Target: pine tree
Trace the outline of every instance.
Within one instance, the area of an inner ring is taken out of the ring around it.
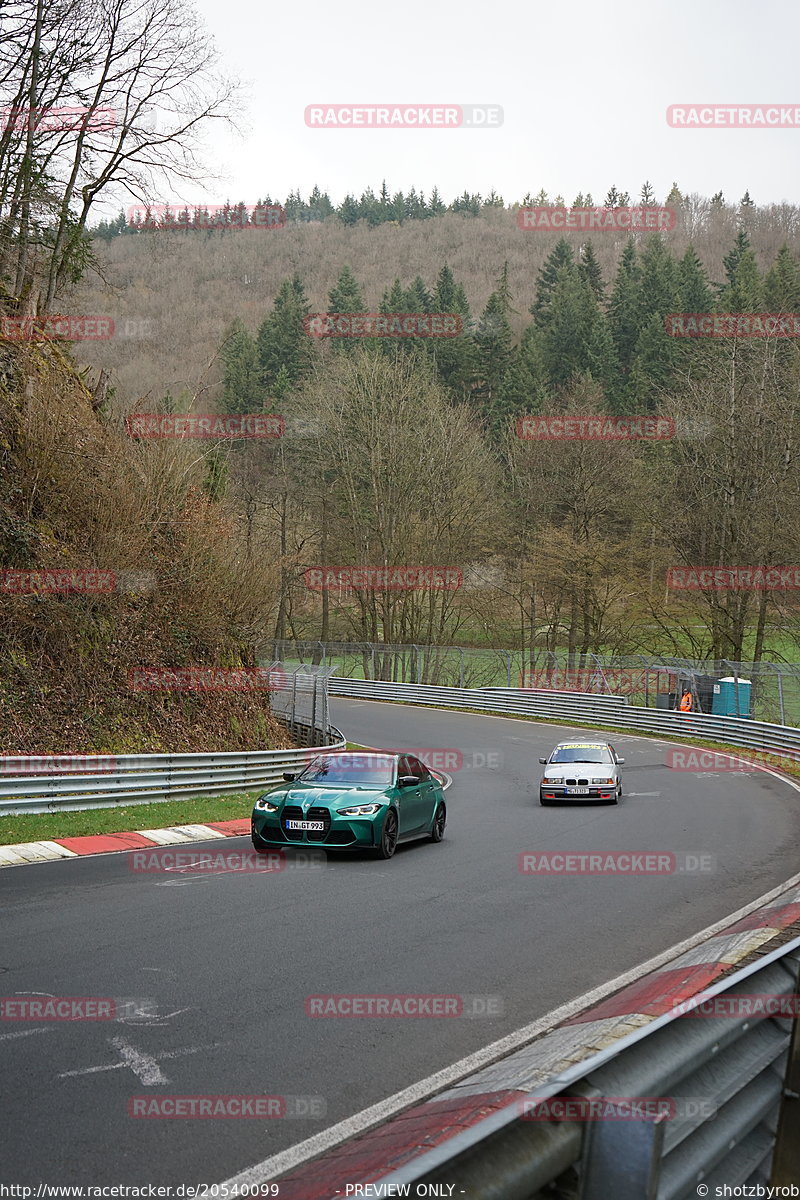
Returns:
[[[502,308],[504,315],[517,314],[517,310],[513,309],[508,274],[509,270],[508,265],[508,260],[505,260],[499,277],[495,282],[495,291]]]
[[[764,281],[764,303],[765,311],[773,313],[794,313],[800,311],[800,270],[788,246],[784,244],[766,275]]]
[[[653,206],[655,203],[655,193],[653,188],[649,181],[645,181],[641,188],[640,199],[641,203],[646,206]]]
[[[690,243],[679,265],[678,276],[678,311],[685,313],[699,313],[712,311],[714,299],[707,275],[701,261]]]
[[[412,313],[429,313],[432,311],[431,304],[431,298],[421,277],[418,275],[413,281],[405,296],[406,312]]]
[[[543,327],[548,323],[553,292],[563,273],[571,271],[574,266],[573,251],[567,240],[561,237],[548,257],[537,278],[536,287],[536,299],[530,310],[538,327]]]
[[[365,305],[360,288],[349,266],[345,265],[342,269],[336,283],[329,293],[328,306],[328,311],[332,313],[360,313],[365,311]],[[348,353],[353,352],[357,343],[374,345],[375,339],[332,338],[335,353]]]
[[[226,332],[221,349],[221,357],[223,365],[223,389],[221,403],[224,410],[231,413],[252,413],[261,411],[263,391],[259,376],[258,355],[255,341],[241,319],[236,318]]]
[[[345,225],[352,225],[356,224],[359,218],[359,206],[357,200],[352,195],[348,193],[337,211],[337,215]]]
[[[605,207],[612,208],[619,206],[619,194],[615,185],[612,185],[608,192],[604,202]]]
[[[349,266],[345,265],[340,273],[337,282],[329,293],[329,311],[339,313],[358,313],[364,311],[364,302],[360,288]]]
[[[511,419],[519,416],[541,412],[548,407],[550,399],[542,357],[540,331],[531,323],[525,330],[518,348],[510,365],[503,376],[493,409],[492,430],[497,434],[502,433]]]
[[[678,208],[683,204],[683,197],[676,182],[674,182],[666,199],[665,204],[667,207]]]
[[[437,188],[435,186],[432,191],[428,205],[428,210],[431,216],[438,216],[446,211],[446,207],[441,198]]]
[[[455,399],[462,401],[469,395],[475,370],[476,348],[473,335],[471,314],[463,286],[456,283],[449,267],[445,264],[440,270],[431,299],[432,312],[451,313],[461,317],[462,329],[458,337],[431,339],[431,355],[440,381],[449,388]]]
[[[513,336],[506,314],[506,303],[497,292],[492,292],[478,323],[475,335],[477,358],[476,370],[477,378],[474,396],[491,422],[495,415],[492,410],[497,401],[502,383],[514,359]]]
[[[457,311],[452,307],[456,297],[456,286],[454,277],[449,266],[445,263],[439,273],[431,300],[432,306],[432,311],[442,313]]]
[[[322,193],[316,184],[314,186],[308,201],[308,219],[312,221],[323,221],[328,217],[334,214],[335,210],[326,191]]]
[[[620,261],[608,306],[609,324],[619,366],[619,372],[613,388],[612,402],[616,411],[625,411],[627,404],[629,378],[641,329],[640,280],[641,272],[638,260],[635,240],[632,236],[627,240]]]
[[[686,348],[679,346],[678,340],[669,336],[666,331],[663,318],[654,312],[647,320],[640,334],[632,367],[628,389],[631,406],[638,412],[654,410],[660,397],[667,389],[672,380],[679,357]]]
[[[762,282],[754,254],[746,231],[740,230],[732,249],[723,259],[728,284],[722,290],[719,302],[721,311],[730,312],[757,312],[761,306],[763,290]]]
[[[310,368],[313,352],[311,341],[302,321],[309,311],[309,306],[301,279],[296,275],[283,281],[275,298],[273,308],[260,327],[257,339],[258,359],[261,383],[267,394],[273,393],[282,369],[290,384],[294,385],[300,381]]]
[[[589,285],[593,292],[598,303],[602,305],[605,300],[605,287],[600,266],[596,258],[591,240],[587,241],[581,248],[578,267],[579,272]]]
[[[402,287],[400,279],[396,278],[391,289],[384,292],[379,311],[385,313],[401,313],[406,310],[404,308],[405,302],[405,292]]]
[[[653,234],[647,239],[640,258],[640,292],[641,326],[654,313],[662,316],[675,310],[678,281],[678,273],[675,261],[667,249],[664,241],[659,234]]]
[[[588,283],[573,265],[573,269],[563,271],[553,291],[549,321],[542,333],[542,358],[550,386],[555,390],[567,386],[575,377],[589,375],[607,389],[612,385],[615,364],[613,344],[607,322]]]
[[[402,192],[397,192],[393,198],[390,208],[390,219],[401,224],[406,220],[406,203],[405,198]]]

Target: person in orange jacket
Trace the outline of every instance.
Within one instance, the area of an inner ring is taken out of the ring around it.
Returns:
[[[683,712],[688,712],[692,711],[693,705],[693,697],[691,691],[687,688],[684,692],[681,699],[679,709]]]

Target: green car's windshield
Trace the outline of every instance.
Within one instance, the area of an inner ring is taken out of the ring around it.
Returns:
[[[394,761],[392,757],[373,755],[355,755],[341,754],[316,757],[297,779],[301,783],[351,784],[391,786],[394,775]]]

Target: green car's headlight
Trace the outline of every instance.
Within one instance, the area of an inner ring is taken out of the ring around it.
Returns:
[[[382,806],[376,803],[371,803],[340,809],[338,811],[338,815],[347,817],[354,816],[371,816],[376,814]]]
[[[257,799],[255,803],[255,808],[267,812],[276,812],[279,806],[271,802],[268,796],[265,795]]]

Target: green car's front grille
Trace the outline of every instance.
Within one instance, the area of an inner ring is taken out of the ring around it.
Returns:
[[[326,840],[330,829],[331,819],[329,809],[321,807],[312,807],[305,812],[298,806],[285,806],[281,814],[281,827],[286,840],[290,842],[296,841],[301,842],[305,839],[309,842],[322,842]],[[321,821],[325,824],[322,831],[313,831],[291,830],[286,828],[285,820],[300,820]]]

